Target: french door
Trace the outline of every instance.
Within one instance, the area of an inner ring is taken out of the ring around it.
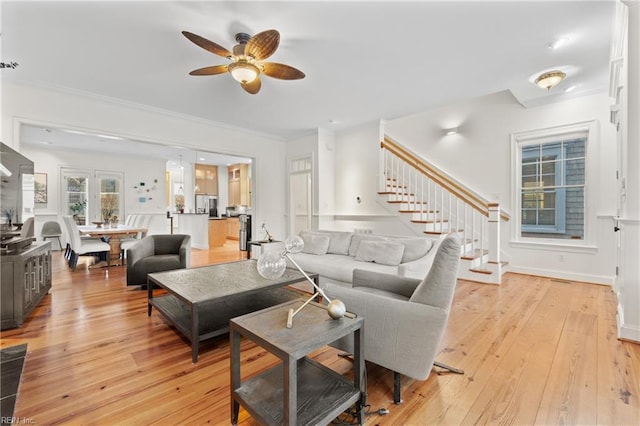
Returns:
[[[61,179],[61,195],[60,212],[64,215],[72,215],[78,225],[86,225],[94,221],[113,220],[116,216],[120,222],[120,217],[124,212],[124,198],[122,191],[124,179],[123,173],[119,172],[84,169],[75,169],[62,167],[60,175]]]

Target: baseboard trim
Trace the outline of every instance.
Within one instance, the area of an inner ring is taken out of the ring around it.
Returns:
[[[616,317],[618,334],[618,339],[628,341],[635,343],[640,343],[640,326],[632,326],[624,324],[624,308],[618,301]]]
[[[508,270],[508,272],[552,278],[561,279],[571,281],[581,282],[604,285],[613,286],[614,284],[615,276],[605,276],[585,274],[567,272],[541,269],[537,268],[523,267],[510,264]]]

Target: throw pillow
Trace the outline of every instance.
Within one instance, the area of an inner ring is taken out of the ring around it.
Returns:
[[[404,251],[401,263],[404,263],[416,260],[425,256],[432,249],[433,245],[433,241],[426,238],[403,238],[396,241],[404,245]]]
[[[404,246],[400,243],[388,241],[364,240],[360,242],[355,259],[359,261],[371,262],[376,263],[393,266],[399,265],[402,259],[404,250]]]
[[[326,253],[333,254],[349,255],[349,248],[353,232],[341,231],[317,230],[305,230],[300,233],[301,238],[304,233],[310,234],[321,235],[325,235],[330,237],[329,247]]]
[[[300,235],[304,243],[304,246],[302,252],[305,253],[319,255],[326,254],[329,246],[330,240],[329,236],[307,233],[301,233]]]
[[[359,246],[362,241],[369,241],[373,240],[378,241],[384,241],[385,239],[384,237],[377,235],[368,234],[360,233],[354,233],[352,236],[350,245],[348,251],[348,256],[356,256]]]

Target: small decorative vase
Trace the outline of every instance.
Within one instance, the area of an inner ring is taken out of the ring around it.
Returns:
[[[110,227],[112,228],[116,228],[118,227],[118,223],[116,222],[111,222]]]

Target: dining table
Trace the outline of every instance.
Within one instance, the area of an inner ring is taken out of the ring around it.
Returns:
[[[123,237],[135,235],[139,233],[145,234],[148,230],[147,228],[134,227],[125,225],[118,224],[116,225],[82,225],[78,226],[81,235],[87,235],[96,238],[103,238],[110,244],[110,250],[106,266],[101,262],[92,266],[96,267],[109,266],[119,266],[124,265],[124,260],[121,255],[121,251],[120,244]]]

